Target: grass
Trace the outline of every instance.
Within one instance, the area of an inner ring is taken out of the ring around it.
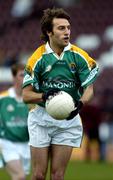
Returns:
[[[69,166],[68,167],[65,178],[65,180],[112,180],[113,178],[113,172],[112,174],[113,170],[112,170],[113,168],[113,164],[104,163],[100,162],[101,163],[97,162],[91,162],[93,163],[85,162],[71,162]]]
[[[67,170],[65,176],[65,180],[113,180],[113,164],[112,164],[105,162],[86,162],[74,161],[70,161],[69,166],[68,164]],[[6,170],[0,169],[0,180],[10,180],[10,178],[6,172],[4,171]],[[47,180],[49,180],[49,175],[48,173]],[[30,176],[26,179],[29,180],[30,180]]]

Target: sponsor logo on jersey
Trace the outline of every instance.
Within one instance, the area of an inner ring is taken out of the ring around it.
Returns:
[[[7,121],[6,123],[8,127],[18,127],[16,126],[21,127],[26,127],[27,125],[27,123],[26,118],[18,117],[14,117],[14,115],[11,119],[11,121]]]
[[[63,60],[59,60],[55,63],[57,64],[64,65],[66,64],[66,59],[65,61]]]
[[[44,81],[43,84],[44,87],[49,88],[57,88],[61,89],[66,88],[71,88],[75,87],[75,82],[73,81]]]

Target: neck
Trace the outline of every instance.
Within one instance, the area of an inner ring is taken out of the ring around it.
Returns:
[[[64,47],[60,47],[56,45],[54,45],[54,44],[50,42],[49,44],[52,50],[59,56],[60,56],[63,51]]]
[[[21,98],[22,96],[22,89],[19,87],[15,85],[14,87],[15,91],[16,94],[18,98]]]

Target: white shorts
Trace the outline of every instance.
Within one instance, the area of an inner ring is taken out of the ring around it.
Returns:
[[[4,139],[0,139],[1,155],[2,155],[0,159],[1,168],[3,164],[6,163],[7,163],[13,160],[19,160],[19,158],[22,162],[24,170],[26,174],[29,174],[30,170],[30,149],[28,143],[22,143],[12,142],[8,140]]]
[[[44,108],[39,108],[39,110],[36,109],[32,111],[29,113],[28,122],[29,137],[30,137],[29,145],[33,146],[34,147],[47,147],[51,145],[52,144],[61,145],[65,145],[73,147],[80,147],[81,145],[82,138],[83,134],[83,129],[81,120],[79,115],[77,115],[74,119],[69,121],[65,120],[60,120],[60,123],[59,120],[55,120],[49,116],[48,115]],[[49,125],[45,125],[46,120]],[[43,122],[42,123],[42,124],[39,123]],[[64,122],[64,126],[63,124]]]

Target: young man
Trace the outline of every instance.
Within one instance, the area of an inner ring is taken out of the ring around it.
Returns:
[[[83,134],[82,122],[81,122],[79,114],[78,114],[83,104],[90,100],[93,94],[93,88],[92,84],[96,77],[97,76],[98,68],[95,61],[85,52],[79,48],[75,46],[70,43],[70,18],[68,14],[62,9],[49,9],[45,10],[41,21],[42,37],[46,44],[44,44],[37,49],[29,59],[25,71],[25,75],[23,85],[23,98],[26,103],[34,103],[38,104],[35,109],[30,112],[28,119],[28,126],[30,137],[30,144],[32,159],[32,163],[33,171],[32,180],[45,180],[48,166],[49,156],[50,158],[50,171],[51,180],[63,180],[65,171],[71,155],[73,147],[80,147]],[[61,120],[56,120],[49,116],[46,111],[44,106],[46,99],[48,99],[49,95],[55,95],[59,90],[63,90],[70,94],[73,98],[75,102],[76,110],[71,113],[67,119]]]
[[[22,86],[24,71],[24,65],[20,64],[17,64],[12,66],[12,72],[14,83],[14,85],[6,91],[1,93],[0,96],[0,151],[1,155],[0,164],[1,168],[5,166],[5,167],[7,171],[10,175],[12,180],[24,180],[26,179],[26,175],[29,173],[30,169],[30,152],[28,144],[28,138],[29,140],[27,125],[28,110],[28,106],[24,103],[23,104],[22,95]]]

